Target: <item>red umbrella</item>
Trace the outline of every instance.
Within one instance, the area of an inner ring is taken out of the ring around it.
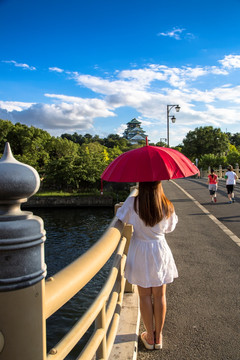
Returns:
[[[101,179],[111,182],[147,182],[165,180],[187,177],[199,173],[198,168],[184,155],[178,151],[170,148],[153,146],[149,146],[146,138],[146,146],[125,152],[112,161],[101,175]]]

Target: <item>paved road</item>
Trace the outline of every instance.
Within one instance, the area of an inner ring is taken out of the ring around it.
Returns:
[[[211,204],[209,194],[206,183],[206,179],[179,179],[174,182],[164,182],[164,188],[167,195],[172,201],[179,218],[179,222],[175,231],[166,237],[173,253],[179,272],[179,278],[167,287],[167,294],[168,308],[166,321],[163,334],[163,350],[147,351],[139,340],[138,360],[149,359],[180,360],[240,360],[240,316],[239,312],[240,296],[240,247],[232,239],[240,238],[240,184],[238,184],[235,191],[237,202],[233,204],[227,204],[227,198],[224,180],[219,186],[217,204]],[[189,198],[176,184],[186,190],[197,202]],[[198,206],[198,202],[205,208],[205,212]],[[215,217],[222,223],[214,222]],[[227,235],[226,227],[231,231]],[[142,323],[139,331],[143,331]],[[226,225],[221,229],[221,223]]]

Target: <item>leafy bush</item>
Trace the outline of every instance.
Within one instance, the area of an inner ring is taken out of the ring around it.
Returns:
[[[198,167],[203,169],[206,170],[209,168],[207,167],[216,168],[214,169],[219,168],[220,164],[224,168],[227,164],[228,163],[227,158],[226,156],[219,156],[212,154],[204,154],[206,155],[202,155],[199,160],[199,164]]]
[[[240,166],[240,152],[236,150],[234,151],[230,151],[227,155],[227,163],[230,164],[231,164],[234,168],[236,164],[239,164]]]

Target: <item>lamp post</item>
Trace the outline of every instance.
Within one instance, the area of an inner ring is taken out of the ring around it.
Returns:
[[[175,107],[176,112],[179,112],[180,110],[180,106],[178,105],[167,105],[167,145],[169,148],[169,124],[170,112],[173,107]],[[174,124],[176,121],[176,120],[175,116],[171,116],[171,120]]]

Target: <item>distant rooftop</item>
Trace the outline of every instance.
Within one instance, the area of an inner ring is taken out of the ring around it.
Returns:
[[[142,123],[135,118],[134,118],[129,122],[126,124],[140,124]]]
[[[123,136],[133,144],[135,143],[139,143],[140,141],[145,140],[146,136],[145,132],[141,127],[141,122],[135,118],[132,119],[132,120],[127,123],[127,127],[125,131],[124,132]]]

